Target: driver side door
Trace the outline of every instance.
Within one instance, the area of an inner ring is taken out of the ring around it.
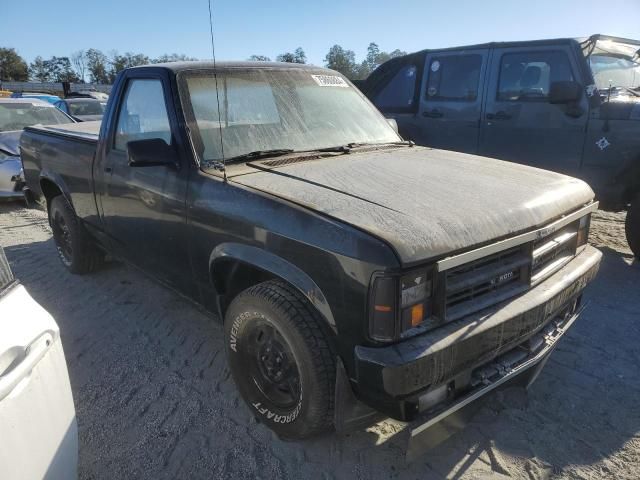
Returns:
[[[187,155],[182,155],[177,140],[177,128],[167,79],[162,77],[133,77],[128,79],[120,96],[121,102],[115,111],[114,126],[105,145],[101,164],[96,166],[102,176],[102,192],[100,200],[105,227],[114,251],[120,256],[142,268],[161,280],[183,291],[189,289],[191,274],[185,230],[186,215],[185,204],[189,165]],[[171,165],[130,165],[127,142],[144,139],[161,139],[174,150],[175,162]]]

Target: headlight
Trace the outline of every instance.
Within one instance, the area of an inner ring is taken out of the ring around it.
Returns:
[[[370,321],[370,336],[374,339],[380,341],[390,341],[399,339],[406,331],[419,326],[431,315],[432,280],[430,270],[422,269],[399,277],[378,277],[374,279],[370,295],[369,317]]]
[[[589,214],[584,216],[580,219],[577,234],[577,249],[587,244],[588,240],[590,225],[591,214]]]
[[[428,272],[426,271],[420,271],[401,277],[400,282],[401,304],[401,333],[412,328],[419,326],[426,318],[430,309],[429,300],[431,296],[431,280],[428,276]]]

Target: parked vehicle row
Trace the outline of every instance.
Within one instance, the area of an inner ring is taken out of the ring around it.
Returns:
[[[44,93],[34,92],[15,92],[10,95],[11,98],[38,99],[50,103],[77,121],[90,121],[101,120],[108,98],[107,94],[100,92],[86,91],[84,92],[70,92],[63,100],[58,96]]]
[[[20,141],[27,185],[47,207],[58,255],[71,273],[86,273],[98,268],[106,252],[133,264],[216,313],[224,322],[226,352],[234,380],[247,405],[261,421],[285,438],[304,438],[333,427],[344,431],[380,413],[414,423],[412,440],[432,442],[440,421],[464,410],[489,391],[512,381],[532,382],[555,345],[582,312],[582,292],[597,273],[602,254],[587,244],[594,194],[586,183],[557,173],[476,156],[421,147],[404,141],[379,112],[346,78],[331,70],[296,64],[183,62],[130,68],[118,76],[102,122],[27,127]]]
[[[57,109],[51,104],[35,98],[0,98],[0,198],[18,199],[23,198],[24,179],[22,175],[22,164],[20,159],[19,140],[24,127],[37,124],[58,125],[74,122],[71,118]]]
[[[397,121],[401,135],[421,145],[487,156],[566,173],[586,180],[594,189],[604,208],[615,209],[630,208],[627,218],[627,235],[630,246],[636,256],[640,254],[640,41],[599,35],[584,39],[565,39],[496,43],[422,51],[393,59],[380,66],[359,87],[383,113]]]
[[[54,106],[70,116],[77,121],[92,121],[101,120],[103,114],[106,106],[106,101],[92,98],[74,97],[76,98],[66,98],[55,103]]]

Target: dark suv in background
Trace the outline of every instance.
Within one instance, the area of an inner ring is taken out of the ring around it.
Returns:
[[[361,89],[386,116],[396,119],[402,136],[422,145],[498,158],[578,176],[590,183],[605,209],[629,208],[626,227],[628,241],[635,255],[640,256],[640,41],[599,35],[584,39],[564,39],[486,44],[434,50],[426,50],[393,59],[380,66],[364,81],[359,84]]]

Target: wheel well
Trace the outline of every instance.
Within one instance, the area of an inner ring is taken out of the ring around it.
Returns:
[[[62,194],[62,192],[56,184],[50,180],[46,179],[41,179],[40,184],[42,192],[46,200],[47,206],[47,210],[49,207],[52,199],[57,196]]]
[[[215,263],[215,268],[212,272],[212,281],[220,299],[220,304],[221,314],[224,315],[228,306],[235,297],[244,290],[252,286],[277,277],[271,273],[249,264],[233,259],[222,259]]]
[[[627,188],[624,193],[623,196],[623,200],[625,204],[627,204],[631,203],[634,199],[640,195],[640,184],[639,184]]]
[[[626,186],[622,195],[622,199],[625,204],[631,203],[640,193],[640,158],[639,156],[630,168],[627,168],[623,176]]]

